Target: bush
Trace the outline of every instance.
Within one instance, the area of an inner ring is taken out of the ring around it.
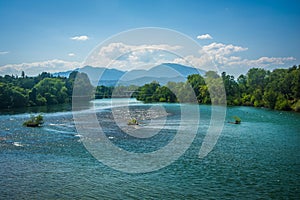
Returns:
[[[284,97],[283,95],[279,95],[276,102],[275,107],[276,110],[290,110],[291,108],[288,100],[284,98]]]
[[[31,119],[28,120],[23,123],[24,126],[36,127],[39,126],[44,123],[43,120],[43,116],[40,114],[36,116],[31,116]]]
[[[292,107],[294,111],[299,112],[300,112],[300,100],[298,100],[295,104],[294,103]]]

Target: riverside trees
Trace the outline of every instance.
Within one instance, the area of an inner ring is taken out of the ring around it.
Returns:
[[[0,108],[9,108],[30,106],[41,105],[51,105],[55,104],[68,103],[71,101],[74,81],[76,76],[78,75],[85,89],[85,91],[89,91],[93,89],[89,81],[87,76],[85,76],[81,73],[73,71],[69,77],[70,78],[60,77],[54,77],[49,73],[44,72],[39,75],[35,77],[27,77],[23,72],[21,77],[7,75],[3,77],[0,76]]]
[[[224,104],[226,98],[227,105],[239,105],[259,107],[265,107],[278,110],[294,110],[300,112],[300,65],[285,69],[276,69],[271,72],[260,68],[251,68],[246,75],[240,75],[237,79],[236,78],[223,72],[220,76],[216,72],[210,71],[206,72],[205,77],[198,74],[189,75],[186,82],[170,82],[163,86],[156,82],[146,84],[140,87],[136,86],[119,86],[115,87],[109,86],[98,86],[95,88],[91,85],[86,74],[73,71],[68,78],[62,77],[53,77],[51,74],[44,72],[35,77],[27,77],[24,72],[20,77],[7,75],[3,77],[0,76],[0,108],[8,108],[29,106],[58,104],[71,102],[75,79],[80,87],[77,91],[87,96],[92,95],[92,89],[95,93],[95,98],[127,97],[131,96],[145,102],[184,102],[206,104]]]
[[[241,75],[236,79],[232,76],[223,72],[220,77],[216,72],[208,71],[204,77],[198,74],[188,76],[186,83],[178,83],[170,82],[166,86],[161,86],[157,83],[146,84],[138,89],[136,97],[139,100],[147,102],[190,102],[191,91],[196,95],[198,103],[208,104],[212,101],[212,96],[208,90],[212,91],[221,90],[220,81],[221,79],[224,86],[226,95],[227,105],[239,105],[259,107],[265,107],[278,110],[291,110],[300,111],[300,66],[294,66],[288,69],[276,69],[272,72],[259,68],[251,68],[246,75]],[[222,103],[225,97],[221,95],[217,99],[213,99],[214,103]],[[188,84],[194,91],[186,89]],[[217,93],[222,94],[222,91],[217,91]]]

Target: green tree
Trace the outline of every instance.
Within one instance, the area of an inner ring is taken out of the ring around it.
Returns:
[[[21,74],[22,78],[25,78],[25,72],[23,70]]]
[[[260,68],[252,68],[248,71],[247,76],[247,87],[248,87],[250,91],[248,92],[253,92],[254,90],[259,89],[263,92],[267,81],[267,74],[270,73],[265,70]]]
[[[63,85],[65,85],[63,81],[57,78],[45,78],[42,80],[37,84],[35,86],[37,93],[39,94],[46,99],[48,105],[52,104],[65,103],[68,96],[66,87]]]
[[[199,92],[200,92],[199,90],[200,86],[205,85],[205,81],[203,77],[201,75],[197,74],[192,74],[194,75],[189,75],[187,79],[188,83],[190,84],[194,91],[197,97],[198,95],[199,97]]]
[[[149,83],[151,84],[146,84],[138,89],[137,94],[138,92],[137,96],[137,100],[139,100],[147,102],[153,102],[153,95],[157,88],[160,87],[159,83],[158,83],[154,81],[155,82]]]
[[[291,108],[288,100],[281,94],[279,94],[276,101],[275,108],[277,110],[290,110]]]
[[[223,72],[222,74],[222,78],[224,85],[226,94],[227,102],[228,104],[233,105],[239,105],[240,103],[240,92],[238,83],[234,80],[234,76],[226,75],[226,72]]]
[[[274,109],[275,107],[278,94],[272,90],[268,90],[270,91],[265,91],[264,96],[263,94],[263,99],[265,103],[265,106],[269,108]]]

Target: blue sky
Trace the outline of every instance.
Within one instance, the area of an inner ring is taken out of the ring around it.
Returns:
[[[42,0],[0,0],[0,74],[12,72],[17,72],[23,62],[36,66],[32,73],[38,73],[47,68],[47,64],[51,63],[53,71],[71,68],[72,63],[82,62],[92,49],[98,44],[113,35],[129,29],[144,27],[159,27],[172,29],[180,32],[194,39],[202,46],[208,46],[212,43],[214,47],[222,48],[231,45],[247,49],[237,52],[243,61],[239,66],[227,67],[225,63],[223,69],[228,72],[245,73],[250,66],[261,67],[263,62],[254,62],[261,58],[267,62],[266,67],[270,68],[279,67],[288,67],[294,64],[300,64],[300,11],[300,1],[278,1],[274,0],[264,1],[203,1],[199,0],[191,1],[158,0],[146,1],[124,0],[120,1],[94,0]],[[200,40],[196,37],[208,33],[213,39]],[[71,37],[87,36],[88,40],[75,40]],[[69,66],[64,68],[64,63]]]

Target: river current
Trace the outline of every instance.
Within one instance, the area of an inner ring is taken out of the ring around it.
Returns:
[[[108,139],[116,146],[130,152],[141,153],[153,152],[165,146],[173,139],[181,119],[181,106],[186,106],[200,110],[200,118],[197,134],[187,150],[176,160],[163,168],[146,173],[128,173],[119,171],[96,159],[86,147],[82,141],[82,134],[77,131],[70,106],[35,109],[30,111],[17,110],[8,112],[1,112],[0,118],[0,199],[262,199],[297,199],[300,195],[300,113],[273,111],[261,108],[241,107],[227,107],[223,130],[213,150],[204,158],[199,159],[199,150],[210,124],[211,106],[206,105],[152,104],[144,104],[134,100],[130,100],[130,109],[133,117],[138,119],[140,124],[134,127],[129,126],[125,123],[116,124],[116,117],[108,99],[92,101],[90,109],[85,112],[96,111],[96,116]],[[43,111],[45,122],[41,128],[22,127],[22,123],[29,118],[31,112]],[[158,129],[160,134],[147,138],[139,138],[126,134],[126,130],[139,128],[150,123],[148,130]],[[127,120],[131,117],[126,115],[126,111],[122,111],[122,103],[117,109],[120,119]],[[228,123],[235,114],[243,120],[240,125]],[[186,134],[189,134],[189,124],[186,124]],[[165,119],[161,125],[161,118]]]

